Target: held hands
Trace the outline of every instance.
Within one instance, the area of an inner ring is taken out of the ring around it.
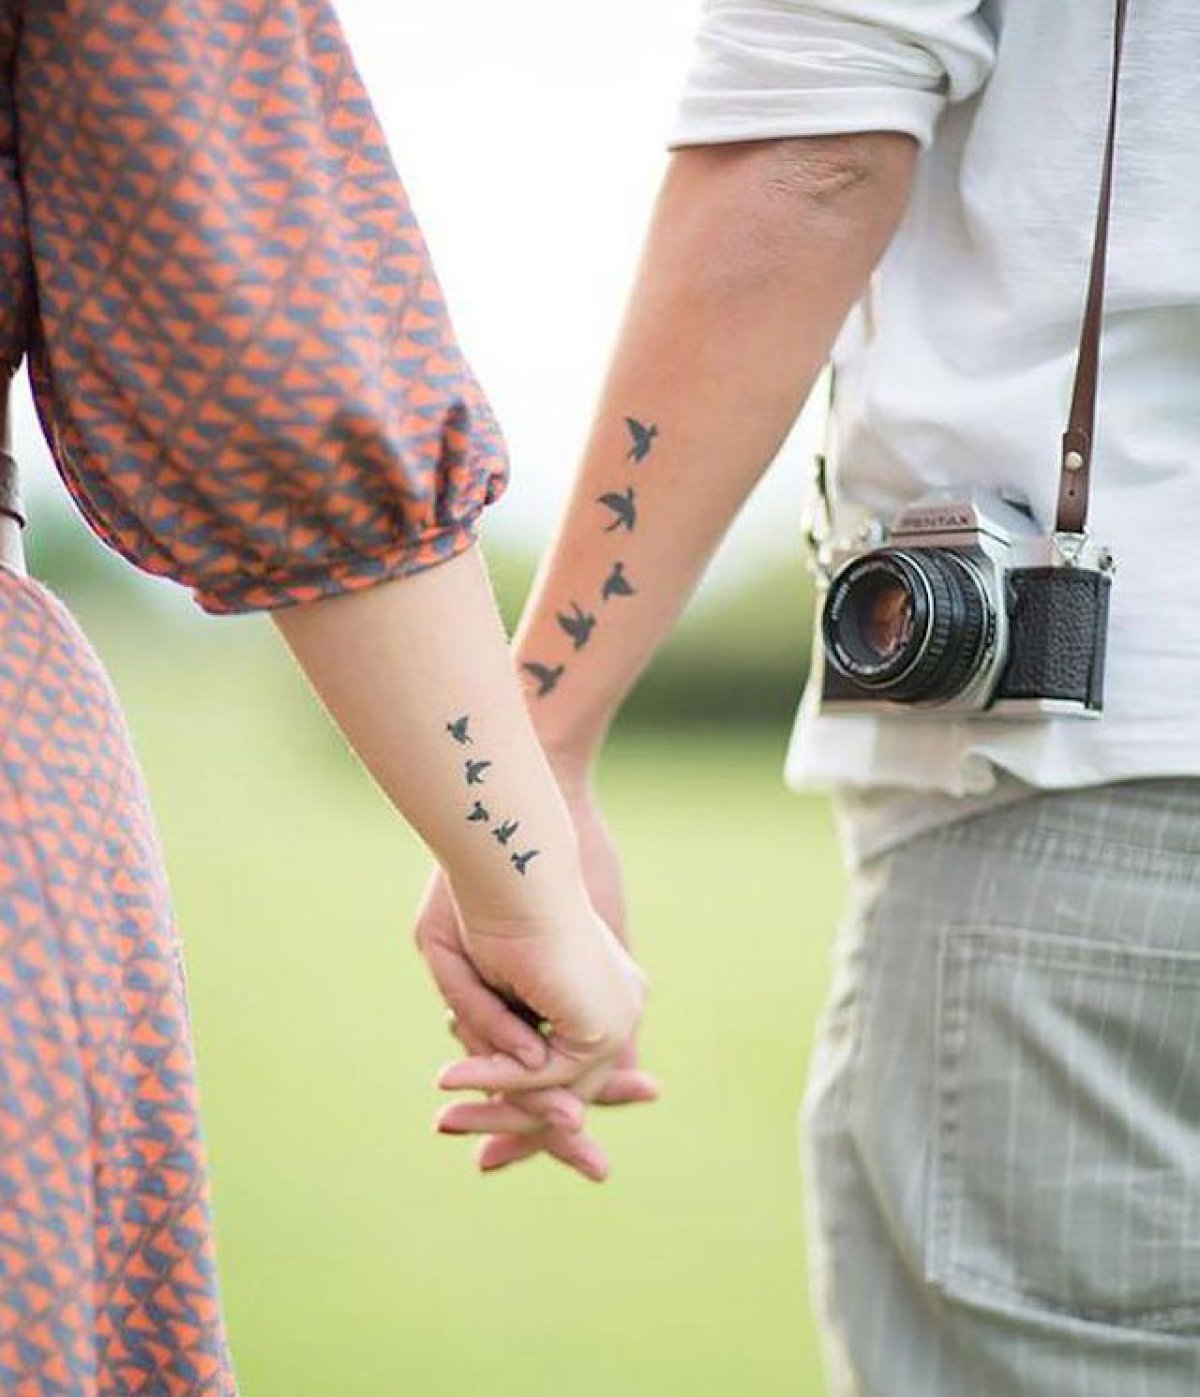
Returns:
[[[617,1105],[657,1099],[655,1080],[638,1069],[634,1035],[644,1001],[644,978],[610,927],[623,929],[624,912],[617,852],[582,782],[562,783],[575,819],[590,897],[535,921],[507,925],[461,912],[442,873],[434,877],[418,920],[416,939],[450,1011],[451,1028],[471,1056],[445,1069],[438,1082],[444,1090],[483,1092],[485,1099],[455,1103],[440,1112],[437,1128],[445,1134],[483,1136],[477,1159],[480,1169],[492,1172],[544,1151],[594,1181],[605,1179],[609,1168],[602,1149],[583,1134],[584,1104]],[[505,997],[533,1006],[553,1027],[545,1038],[505,1004]]]

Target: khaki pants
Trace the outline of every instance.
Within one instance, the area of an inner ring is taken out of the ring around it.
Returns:
[[[834,988],[815,1057],[806,1108],[816,1293],[828,1337],[831,1391],[839,1397],[1189,1397],[1200,1392],[1200,781],[1146,781],[1034,798],[939,829],[868,863],[856,877],[854,905],[839,940]]]

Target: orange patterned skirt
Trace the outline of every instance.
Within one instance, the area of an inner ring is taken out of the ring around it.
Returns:
[[[108,678],[71,616],[44,588],[0,568],[0,1392],[7,1397],[226,1397],[236,1391],[222,1326],[179,941],[144,786]]]

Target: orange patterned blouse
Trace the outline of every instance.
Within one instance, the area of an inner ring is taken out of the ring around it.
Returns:
[[[0,267],[10,292],[0,311],[0,355],[14,366],[28,349],[37,402],[57,464],[80,508],[103,539],[143,569],[183,581],[210,612],[271,608],[360,587],[444,560],[470,544],[480,512],[503,490],[506,460],[495,421],[456,343],[426,247],[328,0],[6,0],[0,25],[0,53],[10,74],[0,126]]]

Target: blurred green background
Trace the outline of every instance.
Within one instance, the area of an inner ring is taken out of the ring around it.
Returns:
[[[109,664],[130,715],[163,829],[187,950],[229,1322],[245,1397],[387,1397],[416,1392],[452,1397],[727,1397],[804,1397],[821,1392],[816,1334],[806,1287],[796,1113],[843,883],[825,803],[786,794],[778,771],[809,639],[800,563],[776,563],[701,602],[639,693],[603,767],[603,797],[627,856],[637,942],[654,984],[644,1057],[665,1081],[664,1102],[598,1122],[616,1163],[613,1180],[601,1190],[541,1163],[485,1180],[472,1172],[469,1146],[432,1135],[433,1073],[452,1047],[408,935],[427,860],[333,735],[264,620],[202,622],[105,557],[56,511],[43,509],[34,535],[35,570],[71,601]],[[501,556],[494,566],[510,614],[529,579],[528,561]]]

